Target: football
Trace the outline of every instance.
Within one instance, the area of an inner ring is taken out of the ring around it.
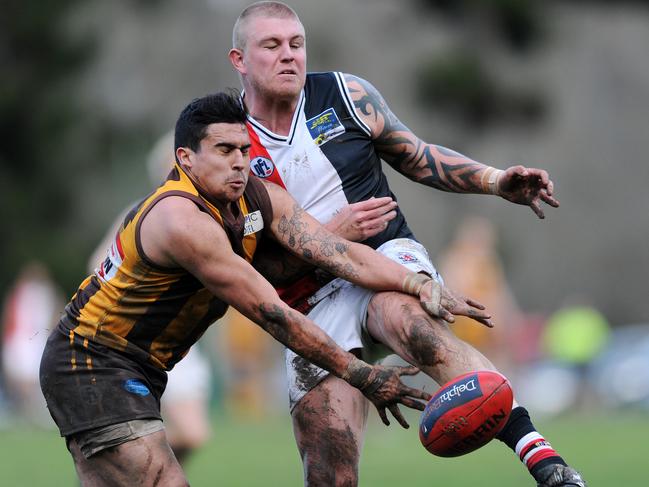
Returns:
[[[460,376],[443,385],[434,395],[428,403],[421,417],[419,432],[421,442],[430,453],[442,457],[453,457],[463,455],[482,447],[497,435],[505,425],[511,412],[513,400],[513,394],[509,381],[500,373],[485,370],[471,372]]]

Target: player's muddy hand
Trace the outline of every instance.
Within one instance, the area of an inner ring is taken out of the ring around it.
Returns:
[[[325,226],[328,230],[337,235],[351,241],[361,242],[381,232],[386,229],[390,221],[394,219],[397,215],[396,211],[397,203],[390,197],[383,197],[379,198],[374,198],[344,206]]]
[[[384,424],[390,425],[386,411],[388,409],[403,428],[410,428],[398,407],[398,403],[423,412],[425,404],[417,399],[428,401],[431,395],[421,390],[409,387],[400,381],[400,377],[404,375],[415,375],[420,371],[416,367],[386,366],[372,366],[356,358],[349,365],[344,377],[349,383],[360,390],[375,406]]]
[[[431,279],[422,286],[419,294],[420,302],[424,310],[432,316],[441,318],[450,323],[455,323],[455,315],[467,316],[490,328],[494,326],[490,319],[491,315],[485,310],[485,306],[474,300],[466,297],[438,283],[437,281]]]
[[[527,168],[518,164],[509,168],[501,173],[496,183],[496,193],[511,202],[518,204],[530,206],[536,215],[541,219],[545,218],[544,212],[541,206],[541,202],[544,202],[550,206],[555,207],[559,207],[559,202],[553,196],[553,183],[550,179],[548,173],[544,170],[532,168]]]

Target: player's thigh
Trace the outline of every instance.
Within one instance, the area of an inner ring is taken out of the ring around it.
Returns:
[[[373,296],[369,304],[366,328],[372,339],[384,344],[405,360],[419,367],[436,380],[448,380],[460,374],[475,370],[494,368],[490,361],[470,345],[456,337],[447,323],[442,320],[431,317],[422,309],[417,298],[400,293],[384,292]]]
[[[358,464],[367,420],[369,403],[358,389],[354,388],[344,381],[334,376],[330,375],[309,391],[297,404],[292,411],[292,415],[294,432],[303,461],[331,466],[342,461],[354,466]]]
[[[143,487],[155,486],[160,487],[183,487],[189,485],[181,468],[167,442],[164,431],[159,431],[101,451],[87,458],[83,455],[75,439],[70,439],[68,446],[73,457],[78,475],[83,487],[124,487],[136,485]]]

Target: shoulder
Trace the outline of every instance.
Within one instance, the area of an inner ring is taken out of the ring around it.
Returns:
[[[179,266],[188,269],[187,262],[191,262],[200,252],[202,248],[208,241],[212,247],[227,242],[227,236],[224,229],[211,217],[199,208],[192,200],[179,196],[169,196],[157,202],[142,222],[140,237],[143,251],[146,257],[155,264],[167,267]]]
[[[378,91],[371,82],[366,79],[351,73],[340,73],[340,74],[346,85],[350,93],[378,93]]]
[[[145,218],[143,224],[148,230],[150,236],[162,242],[176,242],[184,240],[191,240],[207,231],[217,231],[222,228],[217,222],[198,207],[196,203],[189,199],[179,196],[169,196],[158,201]]]

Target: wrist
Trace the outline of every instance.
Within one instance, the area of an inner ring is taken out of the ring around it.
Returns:
[[[368,385],[372,370],[372,366],[361,360],[353,356],[352,357],[341,377],[344,380],[353,386],[361,390]]]
[[[421,304],[427,312],[433,316],[439,316],[441,309],[442,287],[439,283],[427,275],[418,273],[417,274],[409,273],[404,279],[402,286],[402,292],[421,298],[421,292],[424,286],[430,282],[431,284],[431,293],[430,298],[420,302]]]
[[[481,177],[481,188],[484,194],[500,195],[500,180],[505,171],[491,167],[487,167],[484,171]]]
[[[418,297],[424,285],[431,280],[431,277],[425,274],[409,272],[403,280],[401,289],[404,293]]]

